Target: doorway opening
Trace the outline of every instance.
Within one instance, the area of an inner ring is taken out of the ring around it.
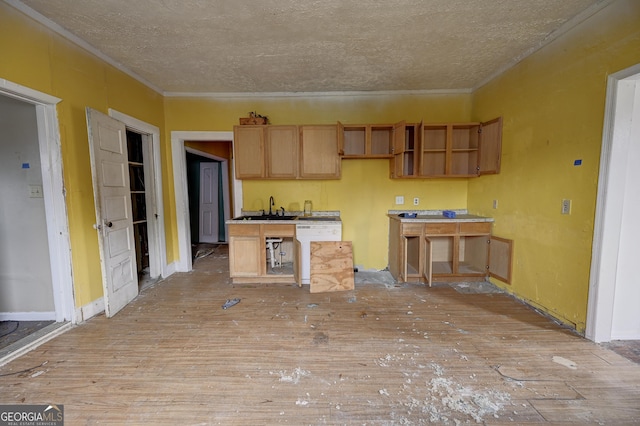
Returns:
[[[139,290],[146,288],[158,281],[159,276],[153,277],[150,274],[149,242],[148,233],[147,202],[145,171],[145,162],[143,134],[127,129],[126,133],[128,157],[128,163],[131,200],[136,259],[136,268],[138,275],[138,284]]]
[[[0,195],[4,208],[0,208],[0,307],[0,321],[7,321],[0,335],[4,335],[6,346],[0,350],[0,365],[5,363],[45,342],[66,330],[75,322],[75,315],[67,216],[62,173],[62,165],[56,106],[58,98],[0,79]]]
[[[207,132],[175,131],[171,133],[174,183],[176,204],[176,215],[178,230],[179,260],[175,263],[176,271],[183,272],[191,271],[193,267],[193,251],[191,229],[191,211],[189,203],[192,197],[189,192],[187,176],[187,149],[192,153],[196,151],[196,154],[227,164],[227,171],[222,172],[223,176],[228,176],[229,184],[222,186],[229,189],[228,203],[229,207],[229,217],[240,214],[242,202],[242,183],[234,178],[234,165],[232,155],[233,132]],[[228,154],[222,155],[216,150],[226,145]]]
[[[123,123],[126,129],[127,149],[130,182],[131,202],[134,226],[135,248],[139,290],[148,287],[171,273],[167,271],[166,258],[163,209],[162,182],[160,167],[160,133],[157,127],[112,109],[109,109],[109,116]]]

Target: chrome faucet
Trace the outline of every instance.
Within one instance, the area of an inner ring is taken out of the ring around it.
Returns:
[[[270,196],[269,205],[269,216],[273,215],[272,214],[272,206],[275,206],[275,204],[273,196]]]

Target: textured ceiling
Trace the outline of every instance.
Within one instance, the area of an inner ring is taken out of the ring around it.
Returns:
[[[97,0],[8,0],[9,3],[26,5],[86,42],[162,92],[187,93],[383,91],[472,89],[541,44],[573,17],[589,15],[608,0],[341,0]]]

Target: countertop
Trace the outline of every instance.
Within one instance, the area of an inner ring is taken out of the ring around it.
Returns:
[[[260,211],[242,211],[242,216],[228,220],[224,223],[229,224],[284,224],[313,223],[321,223],[341,221],[340,215],[340,211],[322,211],[312,212],[311,216],[303,216],[303,212],[285,212],[285,216],[292,219],[278,219],[274,220],[254,218],[248,219],[241,218],[244,216],[258,216],[263,213]],[[304,219],[299,219],[299,217],[304,217]],[[329,218],[334,220],[326,220]]]
[[[442,210],[390,210],[387,215],[390,219],[399,221],[405,223],[418,223],[441,222],[494,222],[494,218],[468,214],[467,210],[452,210],[456,212],[456,218],[448,218],[442,215]],[[398,215],[402,213],[417,213],[416,218],[401,217]]]

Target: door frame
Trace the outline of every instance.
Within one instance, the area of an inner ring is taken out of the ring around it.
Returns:
[[[178,231],[179,258],[175,263],[176,272],[188,272],[192,270],[192,262],[188,194],[186,170],[186,158],[185,141],[230,142],[233,148],[233,131],[171,131],[172,169],[174,181],[174,192],[176,204],[176,220]],[[234,203],[232,216],[236,216],[240,214],[242,206],[242,182],[235,178],[235,159],[231,158],[231,165],[233,178],[232,195]]]
[[[627,162],[624,147],[631,143],[636,135],[631,134],[631,125],[634,109],[637,116],[640,105],[635,105],[632,94],[640,83],[640,64],[631,67],[613,74],[608,77],[599,174],[596,209],[593,239],[585,336],[594,342],[607,342],[611,340],[614,314],[614,307],[616,288],[616,278],[622,228],[622,214],[625,202],[624,194],[625,190],[627,168],[635,166]]]
[[[0,94],[35,105],[43,183],[43,191],[48,243],[56,322],[69,321],[76,324],[75,300],[71,258],[71,249],[66,201],[66,191],[64,185],[60,134],[56,106],[62,99],[20,85],[0,78]]]
[[[108,112],[111,117],[125,124],[125,128],[146,136],[148,143],[143,142],[144,156],[145,179],[150,178],[146,185],[151,190],[147,199],[147,204],[151,204],[152,210],[147,205],[148,242],[149,242],[150,277],[154,278],[160,276],[165,279],[168,275],[166,256],[166,238],[164,230],[164,209],[162,187],[160,135],[160,128],[110,108]],[[152,221],[149,215],[157,214],[157,220]]]

